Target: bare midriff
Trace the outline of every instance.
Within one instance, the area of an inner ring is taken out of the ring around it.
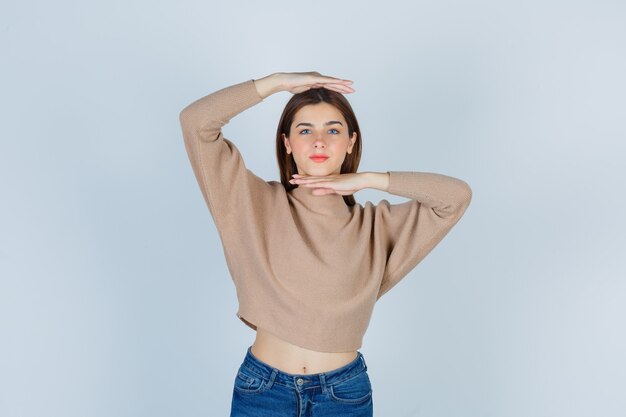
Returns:
[[[294,374],[310,374],[326,372],[339,368],[353,361],[357,356],[357,351],[341,352],[322,352],[310,350],[290,343],[258,327],[256,333],[256,337],[251,349],[253,355],[263,362],[283,372]]]

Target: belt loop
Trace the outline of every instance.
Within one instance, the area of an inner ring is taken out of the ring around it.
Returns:
[[[363,367],[365,368],[363,369],[367,371],[367,366],[365,362],[364,356],[359,352],[359,353]]]
[[[324,373],[320,373],[319,375],[321,387],[322,387],[322,393],[326,395],[327,389],[325,375]]]
[[[271,388],[275,380],[276,376],[278,372],[276,369],[272,369],[272,372],[267,383],[267,387],[270,388]]]

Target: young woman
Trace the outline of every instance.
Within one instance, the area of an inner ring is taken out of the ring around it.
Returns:
[[[256,332],[256,339],[248,349],[234,379],[231,416],[372,416],[373,410],[372,389],[364,357],[359,350],[376,301],[412,270],[444,237],[463,215],[470,202],[472,193],[467,183],[459,179],[441,174],[412,171],[358,172],[362,140],[356,117],[343,93],[353,93],[352,81],[322,75],[317,72],[276,73],[223,88],[191,103],[180,112],[180,119],[185,145],[194,173],[219,233],[228,267],[235,285],[239,303],[238,318]],[[276,136],[276,151],[281,181],[265,181],[246,168],[240,152],[233,142],[223,136],[222,127],[238,114],[280,90],[293,93],[280,118]],[[369,202],[357,204],[352,194],[368,187],[408,198],[406,202],[394,205],[383,199],[376,205]],[[401,153],[403,141],[416,139],[406,136],[393,143]]]

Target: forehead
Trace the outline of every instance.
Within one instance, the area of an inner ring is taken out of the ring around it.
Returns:
[[[308,122],[320,125],[330,120],[338,120],[345,124],[345,120],[341,112],[334,106],[328,103],[323,102],[318,104],[307,105],[299,109],[294,116],[294,125],[300,122]]]

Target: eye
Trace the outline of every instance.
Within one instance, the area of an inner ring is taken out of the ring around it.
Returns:
[[[337,132],[333,134],[339,134],[340,132],[336,129],[332,128],[334,129],[330,129],[329,131],[332,131]],[[304,129],[299,132],[301,134],[302,134],[306,131],[310,131],[310,129]]]

